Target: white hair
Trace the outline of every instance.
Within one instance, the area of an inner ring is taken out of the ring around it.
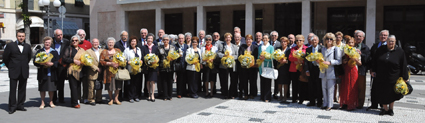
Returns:
[[[76,32],[77,36],[81,30],[85,36],[86,34],[86,32],[82,29],[78,29]]]
[[[186,32],[185,35],[185,37],[189,36],[192,37],[192,34],[190,32]]]
[[[235,36],[233,37],[238,37],[236,36],[241,37],[241,34],[237,33],[233,35]]]
[[[240,32],[240,28],[238,27],[234,27],[234,29],[238,29]]]
[[[167,38],[170,40],[170,35],[166,34],[165,33],[162,37],[162,39]]]
[[[383,30],[381,31],[380,31],[379,35],[380,33],[380,35],[385,32],[387,32],[389,35],[389,30]]]
[[[278,38],[279,35],[277,31],[273,31],[269,34],[273,35],[273,33],[277,33],[276,34]]]
[[[59,30],[63,31],[61,29],[58,29],[54,30],[54,35],[57,35],[57,31]]]
[[[259,34],[263,35],[263,33],[262,32],[258,32],[255,34]]]
[[[145,28],[143,28],[140,30],[140,34],[143,30],[147,30],[146,31],[148,34],[148,30]]]
[[[120,34],[121,37],[125,31],[126,32],[129,33],[127,31],[123,30]]]
[[[205,30],[199,30],[198,34],[201,34],[199,33],[204,32],[205,35]]]
[[[178,33],[178,37],[183,36],[184,39],[185,35],[180,33],[179,35]]]
[[[109,43],[111,41],[116,42],[115,38],[111,37],[108,37],[106,41],[106,43]]]
[[[206,35],[204,39],[212,39],[212,36],[210,35]]]
[[[388,39],[389,38],[393,38],[396,39],[395,35],[389,35]]]
[[[365,34],[362,30],[358,30],[354,32],[356,33],[353,35],[357,36],[359,34],[357,33],[362,33],[364,38],[365,36]]]
[[[70,38],[71,39],[71,43],[73,38],[77,38],[79,42],[81,40],[79,35],[77,35],[79,34],[75,35]]]

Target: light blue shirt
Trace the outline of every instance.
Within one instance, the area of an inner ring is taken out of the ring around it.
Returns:
[[[381,43],[383,42],[379,42],[378,47],[378,48],[383,45],[387,45],[387,42]]]
[[[51,68],[49,68],[51,67],[47,68],[47,76],[51,76]],[[50,54],[51,51],[55,49],[53,49],[52,48],[48,51],[50,52],[46,52],[47,55]],[[45,51],[46,51],[45,47],[44,50]]]
[[[55,44],[55,48],[54,48],[57,52],[58,50],[58,55],[60,55],[61,46],[63,42],[62,40],[58,43],[57,41]]]

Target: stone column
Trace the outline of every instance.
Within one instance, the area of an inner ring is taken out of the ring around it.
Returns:
[[[116,13],[116,20],[117,26],[115,27],[117,27],[115,32],[116,32],[115,36],[119,38],[116,39],[120,39],[120,35],[122,31],[127,31],[128,33],[128,16],[126,12],[127,11],[125,11],[121,8],[117,8]]]
[[[247,2],[246,4],[245,15],[246,13],[245,20],[245,34],[248,35],[248,34],[255,35],[254,32],[255,34],[255,9],[253,4],[251,3],[253,2]],[[242,37],[244,37],[243,35]]]
[[[198,7],[197,5],[197,29],[195,33],[198,35],[198,31],[201,30],[205,30],[206,32],[206,12],[204,6],[199,5]]]
[[[310,28],[311,30],[311,18],[310,20],[311,15],[311,11],[310,0],[305,0],[303,1],[302,2],[302,27],[301,31],[303,36],[309,36],[307,35],[311,32]],[[308,42],[306,39],[304,43],[308,43]]]
[[[164,28],[164,16],[163,12],[161,8],[156,8],[155,11],[155,32],[152,33],[156,35],[157,35],[157,34],[159,30]],[[155,37],[158,38],[158,36]]]
[[[376,34],[376,0],[367,0],[366,11],[366,31],[365,29],[366,36],[365,43],[370,47],[372,46],[376,39],[375,40]]]

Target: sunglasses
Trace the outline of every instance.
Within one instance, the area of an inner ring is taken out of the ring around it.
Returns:
[[[332,41],[334,39],[330,38],[326,38],[325,40],[331,40]]]
[[[72,40],[72,42],[78,42],[78,40]]]

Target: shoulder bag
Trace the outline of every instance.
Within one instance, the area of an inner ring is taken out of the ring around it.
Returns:
[[[270,67],[264,67],[264,62],[262,65],[262,73],[261,75],[262,77],[274,80],[278,78],[278,70],[274,69],[273,60],[272,58],[272,65],[271,69]]]
[[[130,76],[129,71],[126,69],[118,69],[117,74],[116,72],[115,78],[116,80],[123,81],[130,80],[131,79]]]

